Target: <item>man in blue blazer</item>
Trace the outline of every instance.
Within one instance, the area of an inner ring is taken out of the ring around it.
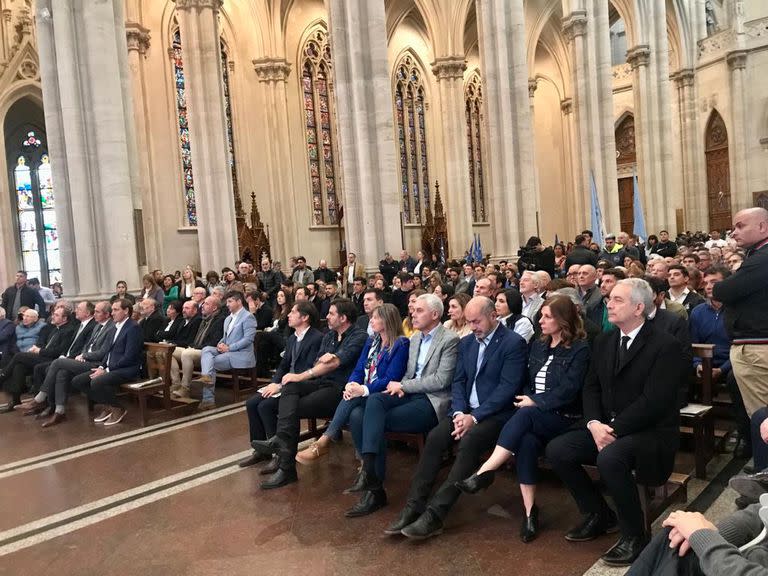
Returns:
[[[524,339],[498,322],[493,301],[486,297],[478,295],[465,306],[465,318],[473,333],[461,339],[452,387],[452,399],[449,418],[444,418],[429,434],[408,494],[407,503],[399,518],[384,531],[390,535],[401,534],[413,539],[424,539],[442,533],[444,519],[461,493],[454,484],[478,467],[482,455],[493,447],[504,424],[514,411],[515,396],[521,394],[526,379],[527,361],[527,345]],[[456,458],[447,478],[430,500],[429,497],[441,467],[443,454],[453,447],[458,442]]]
[[[256,333],[256,320],[245,305],[245,299],[243,293],[235,290],[226,294],[226,302],[230,315],[225,319],[223,337],[216,346],[207,346],[202,349],[201,358],[201,366],[202,400],[198,408],[200,410],[207,410],[215,408],[215,399],[214,395],[216,371],[223,370],[253,368],[256,364],[254,349],[254,340]]]
[[[106,356],[100,366],[73,378],[72,386],[86,394],[91,402],[102,405],[101,413],[93,420],[97,423],[102,423],[106,426],[116,425],[122,421],[127,412],[118,399],[116,392],[120,385],[132,381],[140,376],[144,344],[141,328],[131,317],[133,313],[133,307],[127,299],[118,299],[112,305],[112,318],[115,328],[114,336]],[[66,416],[61,413],[61,420]]]

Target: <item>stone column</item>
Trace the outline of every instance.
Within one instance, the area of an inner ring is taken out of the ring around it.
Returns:
[[[576,192],[577,186],[574,181],[580,170],[578,156],[573,150],[577,145],[573,138],[576,133],[572,98],[567,98],[561,101],[560,106],[563,118],[564,134],[564,145],[566,149],[566,158],[570,159],[570,173],[565,173],[568,189],[568,211],[577,218],[571,218],[569,223],[568,236],[574,236],[586,227],[581,222],[589,222],[589,207],[585,205],[585,197],[581,194]]]
[[[136,229],[139,237],[139,263],[143,265],[149,264],[154,267],[164,268],[161,258],[162,235],[157,216],[163,213],[153,189],[152,170],[152,157],[150,145],[151,138],[146,113],[147,108],[146,87],[144,64],[150,44],[150,31],[137,22],[126,22],[126,34],[128,50],[128,65],[130,70],[133,99],[133,113],[137,154],[137,164],[133,180],[134,186],[133,204],[137,210],[141,210],[141,230]]]
[[[384,3],[380,0],[329,0],[330,37],[334,64],[338,129],[344,193],[344,224],[347,249],[357,253],[358,259],[370,268],[374,268],[385,252],[397,253],[402,246],[400,208],[392,97],[392,85],[387,57],[387,35]]]
[[[135,162],[135,152],[129,140],[133,111],[130,93],[123,5],[122,0],[104,0],[98,3],[81,0],[38,0],[36,17],[47,136],[53,172],[64,284],[69,296],[95,297],[112,293],[117,280],[124,279],[132,289],[139,286],[131,167]]]
[[[729,150],[731,173],[731,195],[732,213],[735,214],[738,210],[753,206],[748,181],[748,164],[749,158],[747,150],[746,135],[749,131],[746,118],[747,105],[745,92],[748,85],[746,77],[747,50],[737,50],[729,53],[726,58],[730,73],[730,93],[732,113],[731,124],[728,129],[733,147]]]
[[[481,67],[483,74],[486,115],[489,137],[488,156],[489,198],[494,244],[491,248],[495,258],[510,258],[528,237],[536,232],[535,170],[533,149],[534,143],[528,87],[529,72],[527,68],[523,3],[504,0],[477,0]]]
[[[265,142],[267,153],[267,173],[272,233],[270,239],[273,257],[277,254],[286,259],[298,253],[298,233],[296,211],[295,191],[291,161],[292,156],[290,143],[288,139],[289,129],[286,84],[291,67],[284,58],[273,58],[254,59],[253,63],[259,82],[264,85],[267,110],[266,118],[268,125],[266,132],[270,136]]]
[[[572,10],[564,16],[563,28],[569,47],[572,66],[572,98],[574,109],[574,127],[572,149],[578,170],[574,175],[574,190],[585,208],[585,212],[578,215],[587,226],[590,221],[590,173],[593,173],[604,220],[606,231],[616,231],[620,224],[617,184],[616,157],[612,102],[612,69],[611,64],[608,13],[608,3],[601,0],[586,0],[586,9]]]
[[[466,62],[463,56],[447,56],[436,59],[431,68],[438,81],[440,108],[440,121],[439,126],[442,132],[445,172],[445,183],[441,187],[444,193],[442,197],[446,207],[450,255],[461,255],[472,242],[472,214],[468,150],[467,149],[467,127],[464,91],[464,72],[466,68]]]
[[[693,69],[688,68],[677,71],[673,76],[677,89],[678,110],[680,127],[680,153],[682,161],[682,187],[684,203],[685,225],[686,229],[695,230],[702,230],[707,227],[708,209],[706,202],[706,194],[701,191],[706,189],[705,169],[702,162],[703,158],[703,137],[699,135],[695,89],[695,73]]]
[[[233,263],[238,256],[232,178],[229,161],[220,44],[219,13],[223,0],[175,0],[184,52],[184,66],[189,118],[192,158],[195,174],[195,185],[197,216],[197,230],[201,270],[217,269]]]

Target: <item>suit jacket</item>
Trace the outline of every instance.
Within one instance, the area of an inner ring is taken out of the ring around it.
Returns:
[[[162,314],[159,308],[148,317],[141,319],[139,323],[144,341],[145,342],[158,342],[157,334],[164,326],[166,322],[166,318]]]
[[[590,288],[586,295],[582,298],[584,309],[588,315],[597,308],[600,308],[603,299],[599,288],[596,284],[594,287]]]
[[[163,319],[163,322],[155,335],[155,341],[158,342],[164,341],[168,342],[172,342],[175,338],[184,321],[183,316],[178,316],[171,322],[167,317]]]
[[[650,320],[656,329],[671,335],[679,342],[682,348],[682,354],[688,366],[685,376],[681,379],[679,387],[679,406],[682,407],[688,403],[688,391],[690,386],[695,383],[695,371],[693,367],[693,353],[688,322],[678,315],[663,309],[657,309],[653,319]]]
[[[343,294],[348,294],[351,290],[351,286],[348,286],[349,265],[345,265],[343,269],[342,282],[342,290]],[[354,277],[366,277],[364,265],[358,262],[354,264]]]
[[[256,332],[256,318],[246,309],[242,309],[234,316],[230,314],[224,321],[223,334],[220,343],[226,344],[229,348],[228,355],[232,368],[250,368],[256,365],[254,349],[254,340]]]
[[[94,332],[83,353],[83,359],[88,362],[100,362],[106,359],[106,356],[110,348],[116,329],[114,322],[110,318],[97,334],[94,326]]]
[[[583,391],[584,421],[596,420],[611,425],[618,438],[632,434],[639,438],[636,460],[636,476],[639,484],[662,485],[670,475],[679,441],[679,424],[678,391],[687,366],[683,356],[681,344],[671,335],[656,328],[652,322],[646,322],[629,348],[622,366],[618,362],[621,332],[617,330],[606,332],[596,338],[590,365]]]
[[[198,331],[202,319],[201,315],[197,315],[189,321],[185,326],[184,321],[186,320],[182,318],[182,323],[179,327],[174,337],[169,341],[173,343],[178,347],[189,347],[192,343]]]
[[[116,338],[114,338],[107,351],[106,366],[110,372],[118,375],[127,380],[137,378],[140,374],[142,366],[144,345],[144,340],[141,328],[136,322],[128,318]]]
[[[702,304],[705,302],[704,298],[694,291],[690,291],[687,295],[682,304],[689,316],[691,311],[697,306]]]
[[[452,400],[451,413],[462,412],[472,414],[479,422],[490,417],[506,421],[514,412],[513,403],[516,395],[521,393],[527,378],[527,344],[523,338],[502,325],[498,325],[491,341],[486,348],[481,366],[476,370],[479,347],[476,337],[471,333],[460,341],[457,363],[452,386]],[[478,408],[472,409],[469,402],[474,382],[479,402]]]
[[[75,336],[77,328],[76,324],[72,322],[68,322],[65,324],[57,327],[51,325],[51,329],[45,343],[41,348],[39,354],[40,358],[51,361],[62,355],[66,354]]]
[[[38,291],[33,289],[26,285],[22,285],[21,290],[20,305],[35,309],[36,305],[40,318],[46,318],[48,314],[48,310],[42,297]],[[17,289],[15,284],[9,287],[4,291],[0,300],[0,304],[6,310],[7,316],[11,316]]]
[[[302,270],[295,270],[292,276],[293,284],[299,284],[305,286],[310,283],[314,282],[314,275],[311,269],[306,268]]]
[[[274,315],[273,310],[267,303],[263,303],[259,309],[254,313],[256,320],[257,326],[257,330],[263,330],[273,325],[273,317]]]
[[[311,326],[302,339],[297,355],[296,352],[296,343],[297,341],[295,333],[288,337],[283,357],[271,381],[279,384],[283,376],[291,371],[291,364],[294,363],[294,356],[296,356],[294,367],[294,373],[300,373],[312,368],[317,357],[323,337],[323,333]]]
[[[211,346],[215,347],[222,338],[224,322],[228,314],[226,308],[222,308],[214,314],[200,344],[198,350],[207,346]],[[198,327],[197,333],[194,334],[190,342],[189,346],[194,347],[195,340],[202,329],[206,319],[201,317],[201,321]]]
[[[366,384],[365,379],[365,365],[374,340],[369,336],[358,358],[356,366],[350,375],[348,381],[354,382],[368,386],[369,393],[379,392],[385,389],[390,381],[401,381],[406,369],[409,349],[409,340],[403,336],[399,336],[388,351],[380,354],[377,367],[377,378],[373,382]]]
[[[70,358],[74,358],[83,352],[91,338],[91,336],[97,323],[92,317],[79,335],[76,334],[80,327],[80,324],[75,324],[73,339],[69,348],[67,349],[69,353],[68,355]]]
[[[0,321],[0,357],[5,354],[11,353],[14,350],[16,342],[16,338],[15,323],[5,318]]]
[[[419,378],[415,378],[418,356],[422,337],[422,333],[417,331],[410,340],[408,362],[406,372],[401,382],[403,390],[408,394],[425,393],[429,399],[436,414],[439,419],[446,415],[451,401],[451,386],[454,376],[460,339],[456,333],[447,329],[440,323],[433,331],[431,343]]]

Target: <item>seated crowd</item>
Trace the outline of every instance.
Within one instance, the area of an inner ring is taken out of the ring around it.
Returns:
[[[685,235],[673,241],[664,230],[644,244],[630,234],[608,235],[600,247],[587,229],[571,244],[545,248],[539,238],[531,237],[516,262],[444,261],[419,251],[415,259],[403,250],[398,261],[387,253],[371,276],[352,252],[338,274],[323,259],[313,271],[302,256],[292,259],[285,275],[280,264],[263,258],[257,272],[249,261],[203,276],[189,267],[172,275],[156,270],[144,277],[140,295],[131,295],[122,281],[110,301],[71,303],[62,297],[47,305],[23,272],[3,295],[0,311],[0,382],[9,399],[6,409],[44,417],[45,428],[65,421],[68,393],[78,389],[102,409],[94,420],[108,426],[121,422],[127,412],[116,394],[120,384],[142,377],[144,342],[167,342],[175,345],[171,367],[172,393],[176,398],[200,397],[200,410],[215,408],[217,372],[249,368],[270,381],[246,401],[252,454],[239,465],[247,467],[264,462],[262,489],[276,489],[299,480],[296,464],[315,465],[339,445],[344,429],[349,430],[359,466],[355,480],[345,492],[360,496],[345,516],[358,518],[386,506],[387,433],[422,434],[426,439],[401,512],[384,533],[418,540],[440,535],[450,510],[462,494],[474,494],[491,486],[499,469],[513,457],[523,505],[520,539],[530,543],[540,531],[536,491],[540,458],[544,457],[566,486],[583,517],[564,537],[578,543],[618,530],[620,538],[602,557],[608,565],[631,565],[643,552],[643,566],[670,560],[649,544],[637,485],[664,486],[672,472],[679,441],[679,408],[686,404],[700,363],[691,353],[691,342],[714,344],[713,377],[730,385],[742,454],[754,454],[758,472],[768,465],[768,389],[763,358],[752,362],[754,382],[737,381],[747,354],[734,359],[732,344],[768,344],[765,245],[768,241],[768,212],[755,209],[737,214],[732,237]],[[690,535],[688,517],[671,515],[664,536],[683,551],[692,546],[707,570],[712,539]],[[329,419],[321,437],[299,452],[301,418]],[[583,466],[595,466],[614,505],[610,506]],[[455,454],[447,477],[438,484],[439,471],[450,451]]]

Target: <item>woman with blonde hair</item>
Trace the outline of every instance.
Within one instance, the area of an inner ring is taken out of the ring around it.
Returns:
[[[449,299],[448,306],[448,313],[449,319],[444,322],[444,327],[456,333],[461,338],[471,333],[471,330],[464,317],[464,309],[471,298],[468,294],[462,292],[454,295]]]
[[[408,315],[403,319],[401,324],[402,332],[407,338],[411,338],[415,332],[412,323],[412,315],[416,299],[423,294],[426,294],[426,291],[420,288],[416,288],[410,292],[408,299]]]
[[[370,325],[374,333],[367,341],[362,351],[357,364],[345,387],[342,400],[338,406],[334,416],[323,435],[306,449],[296,454],[296,461],[303,464],[309,464],[328,453],[331,440],[339,439],[343,427],[348,424],[355,411],[362,412],[358,415],[361,419],[368,395],[384,390],[390,381],[400,381],[405,373],[407,366],[409,351],[409,340],[403,336],[399,313],[393,304],[384,304],[374,309],[371,316]]]
[[[540,322],[542,337],[532,343],[528,364],[530,378],[525,395],[517,396],[515,404],[517,410],[504,426],[492,454],[473,475],[455,485],[465,493],[474,494],[488,487],[493,483],[496,471],[515,454],[517,473],[525,510],[520,533],[521,541],[528,543],[538,535],[538,508],[535,503],[535,497],[539,456],[549,441],[569,429],[581,417],[581,391],[586,374],[590,355],[582,320],[577,308],[569,297],[555,296],[547,299],[541,307]]]

